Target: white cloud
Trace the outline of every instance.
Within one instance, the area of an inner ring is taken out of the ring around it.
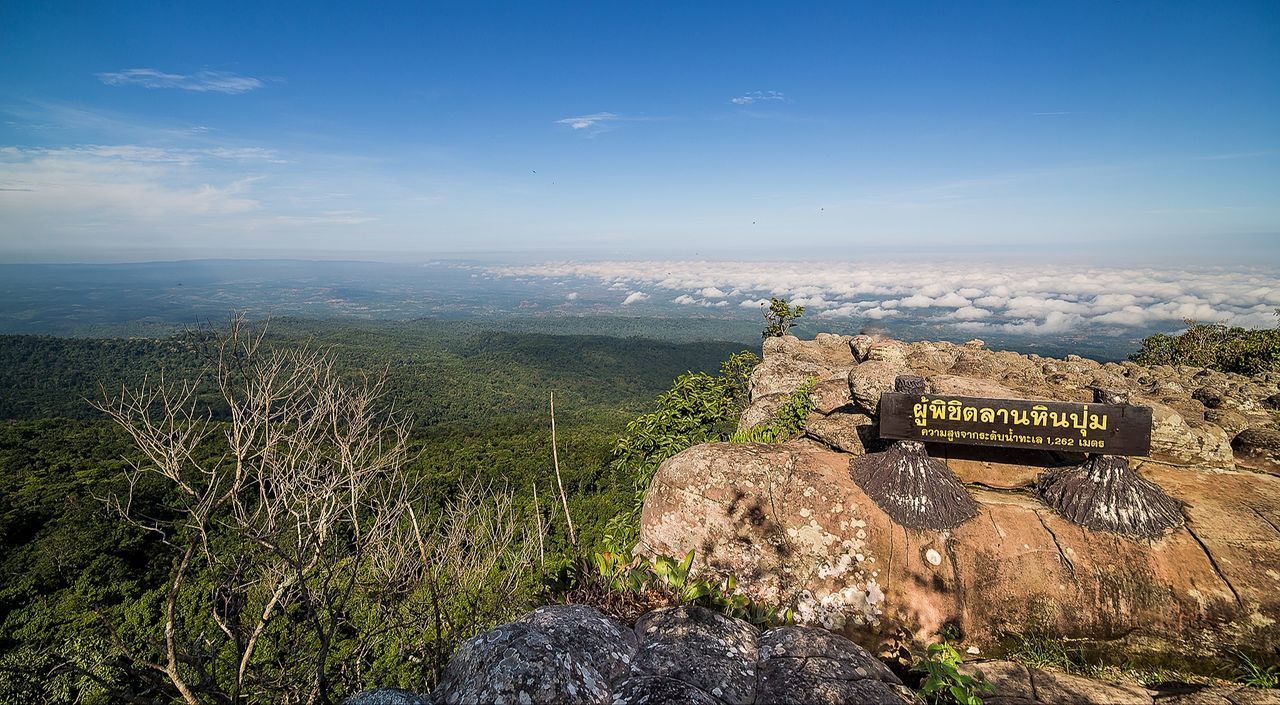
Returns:
[[[574,292],[570,292],[564,297],[568,301],[574,301],[579,297],[579,293],[575,291]]]
[[[725,292],[715,287],[706,287],[697,292],[702,296],[708,298],[723,298],[727,296]]]
[[[94,74],[104,84],[115,86],[126,86],[133,85],[151,89],[172,88],[198,92],[216,92],[230,94],[242,93],[261,88],[264,84],[261,79],[220,71],[202,71],[191,74],[176,74],[163,72],[152,68],[132,68],[114,72],[106,72]]]
[[[962,320],[971,320],[990,317],[993,312],[987,309],[970,306],[964,306],[952,312],[949,316]]]
[[[782,101],[786,100],[785,95],[777,91],[751,91],[742,95],[730,99],[730,102],[736,105],[751,105],[759,102]]]
[[[955,308],[968,307],[971,303],[969,299],[955,292],[950,292],[934,300],[934,306],[938,307]]]
[[[907,308],[927,308],[935,305],[935,300],[931,297],[920,294],[914,294],[914,295],[901,299],[898,303],[899,306]]]
[[[592,114],[565,118],[554,121],[558,124],[562,124],[570,126],[573,130],[579,130],[597,127],[604,123],[620,120],[620,116],[609,112],[599,112]]]
[[[626,306],[638,302],[643,301],[649,298],[649,295],[643,292],[636,291],[628,294],[628,296],[623,300],[622,305]]]
[[[721,261],[604,261],[596,262],[566,262],[492,268],[490,272],[507,276],[541,277],[559,280],[587,279],[630,292],[643,289],[666,291],[679,304],[709,306],[711,292],[736,292],[740,309],[757,310],[775,295],[806,306],[806,316],[879,319],[890,316],[937,323],[964,329],[991,329],[1009,332],[1058,333],[1087,328],[1172,328],[1185,317],[1267,328],[1276,324],[1270,310],[1280,301],[1277,271],[1258,267],[1153,269],[1045,264],[978,265],[971,262],[858,263],[854,262],[774,262],[764,268],[757,262]]]

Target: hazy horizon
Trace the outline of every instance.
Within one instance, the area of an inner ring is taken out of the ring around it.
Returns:
[[[204,7],[96,2],[71,6],[13,3],[1,7],[8,61],[0,62],[0,261],[118,261],[270,257],[403,259],[407,257],[797,258],[930,255],[1051,261],[1276,262],[1280,254],[1280,138],[1274,124],[1280,109],[1280,6],[1265,1],[1219,5],[1090,2],[899,7],[825,2],[800,8],[716,3],[669,7],[471,3],[460,5],[386,4],[375,13],[338,4],[222,4]]]

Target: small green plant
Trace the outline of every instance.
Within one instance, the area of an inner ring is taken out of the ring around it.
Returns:
[[[763,338],[787,336],[787,331],[793,326],[795,321],[803,315],[804,306],[790,306],[785,299],[771,297],[769,307],[764,313],[766,327],[762,333]]]
[[[776,410],[772,419],[767,423],[736,431],[727,439],[732,443],[774,443],[789,439],[799,433],[803,428],[814,408],[812,393],[816,385],[816,378],[810,377],[799,387],[791,393],[786,401]]]
[[[595,566],[609,590],[637,595],[658,594],[678,604],[696,604],[757,625],[793,624],[794,616],[790,609],[782,609],[753,600],[739,591],[736,577],[730,576],[722,581],[709,580],[694,575],[693,567],[695,552],[691,551],[680,560],[667,556],[659,556],[650,564],[626,561],[620,553],[607,551],[593,555]]]
[[[914,663],[911,670],[924,675],[918,692],[930,703],[953,703],[957,705],[983,705],[982,695],[992,695],[995,691],[990,684],[986,683],[980,670],[975,677],[962,672],[959,668],[963,660],[957,649],[944,639],[927,647],[926,654]]]
[[[1280,664],[1265,665],[1256,661],[1243,652],[1236,652],[1239,659],[1236,681],[1251,687],[1269,689],[1280,688]]]

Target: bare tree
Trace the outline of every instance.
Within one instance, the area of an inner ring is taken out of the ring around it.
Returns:
[[[131,489],[148,473],[170,483],[179,502],[167,517],[145,517],[133,510],[129,495],[111,502],[124,518],[161,535],[176,556],[161,608],[159,634],[135,643],[117,642],[135,667],[161,674],[185,703],[330,703],[342,685],[357,682],[387,623],[382,614],[423,612],[439,623],[457,591],[483,591],[475,582],[495,580],[496,565],[459,564],[475,558],[475,546],[506,545],[503,561],[523,536],[508,495],[471,487],[444,517],[426,519],[417,485],[406,478],[410,421],[383,401],[386,375],[343,378],[331,354],[310,349],[272,349],[265,345],[265,327],[255,330],[235,315],[205,375],[215,386],[227,420],[214,420],[209,406],[197,396],[198,382],[146,381],[141,388],[105,396],[99,407],[127,431],[146,459],[128,473]],[[489,500],[499,517],[489,523],[465,516]],[[403,605],[425,600],[422,610]],[[412,549],[414,567],[402,559]]]

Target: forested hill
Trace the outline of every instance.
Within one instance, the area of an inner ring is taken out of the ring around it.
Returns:
[[[154,634],[167,573],[177,558],[172,547],[107,510],[103,498],[131,494],[134,510],[162,517],[181,502],[150,474],[131,489],[124,478],[130,462],[142,460],[125,433],[89,404],[103,395],[99,384],[118,394],[122,386],[133,388],[163,372],[168,380],[197,379],[211,362],[216,333],[205,330],[158,338],[63,338],[40,336],[0,336],[0,574],[7,576],[0,583],[0,703],[118,703],[107,687],[83,677],[84,672],[144,697],[160,696],[143,685],[150,679],[115,667],[122,657],[111,640],[125,623]],[[553,483],[548,394],[555,391],[560,463],[570,511],[585,549],[598,545],[607,522],[633,504],[633,478],[611,466],[612,447],[630,419],[652,408],[655,398],[685,371],[714,371],[729,355],[755,345],[731,342],[677,342],[581,333],[563,335],[487,329],[473,322],[412,321],[392,322],[277,320],[270,323],[266,344],[294,349],[304,346],[331,351],[343,375],[387,372],[387,396],[412,417],[411,459],[401,471],[429,497],[425,520],[432,521],[461,488],[477,484],[510,493],[517,511],[530,512],[535,485],[543,494],[541,512],[555,511],[547,501]],[[556,567],[551,557],[568,555],[563,522],[550,523],[543,537],[549,570]],[[528,609],[539,586],[528,582],[509,610]],[[217,421],[222,416],[217,394],[205,375],[204,392]],[[406,670],[377,676],[382,683],[422,677]]]
[[[567,416],[604,410],[633,414],[684,371],[712,370],[730,354],[751,346],[747,343],[694,341],[668,342],[649,338],[583,334],[560,335],[488,329],[473,322],[424,320],[397,322],[355,322],[283,320],[270,323],[269,344],[332,349],[347,372],[386,370],[392,396],[422,424],[448,424],[545,410],[549,390],[558,393],[560,411]],[[14,335],[0,336],[0,419],[32,419],[50,417],[97,418],[88,401],[101,398],[100,385],[116,389],[164,372],[172,379],[192,376],[207,362],[211,340],[207,333],[191,332],[158,338],[67,338]]]

